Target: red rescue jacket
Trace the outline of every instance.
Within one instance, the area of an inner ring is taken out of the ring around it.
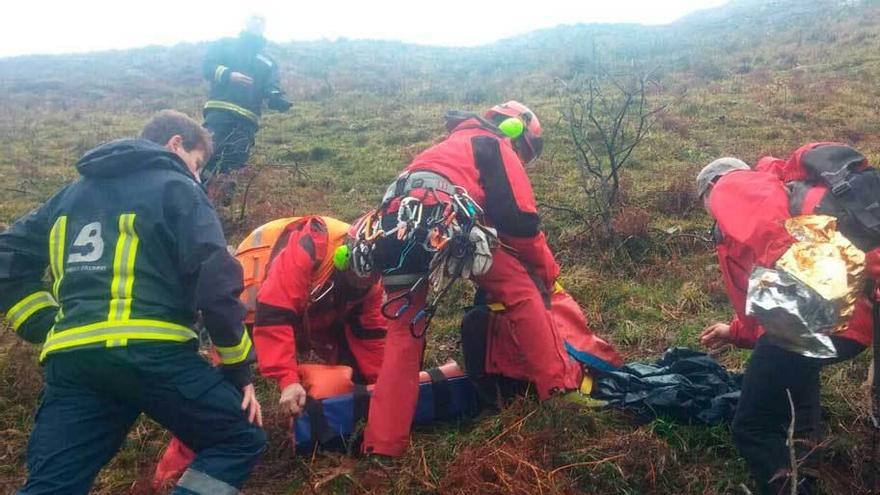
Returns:
[[[723,176],[713,187],[710,197],[710,209],[716,220],[716,250],[723,277],[735,315],[730,325],[735,344],[741,347],[752,347],[764,331],[755,319],[744,314],[749,275],[756,266],[773,268],[775,263],[795,241],[784,227],[784,221],[790,217],[788,192],[777,172],[783,170],[776,161],[776,168],[753,171],[736,171]],[[871,342],[872,324],[870,303],[864,298],[860,298],[846,330],[839,335],[867,345]],[[765,164],[772,163],[766,159]]]
[[[559,274],[559,268],[542,232],[533,190],[525,169],[510,140],[484,124],[475,116],[454,123],[447,139],[417,155],[404,172],[429,171],[443,176],[453,184],[464,188],[479,206],[484,209],[487,222],[497,229],[502,242],[516,249],[519,258],[523,261],[551,288]]]
[[[299,381],[297,366],[297,352],[310,354],[329,365],[338,363],[352,357],[365,382],[375,382],[381,364],[387,321],[382,314],[383,290],[379,283],[358,294],[334,281],[334,275],[322,269],[342,240],[339,236],[329,236],[326,225],[321,217],[308,217],[308,221],[294,223],[288,226],[289,236],[286,245],[272,261],[267,275],[258,292],[253,333],[259,367],[262,374],[278,381],[280,389]],[[311,300],[321,296],[316,302]]]

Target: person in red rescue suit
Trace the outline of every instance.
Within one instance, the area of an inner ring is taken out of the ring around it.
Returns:
[[[299,414],[305,403],[306,391],[301,384],[298,372],[298,355],[327,364],[345,364],[354,368],[354,383],[373,384],[378,376],[384,352],[387,322],[381,311],[383,300],[383,289],[377,278],[363,279],[354,275],[351,270],[341,270],[333,265],[334,252],[345,244],[349,225],[326,217],[311,216],[287,226],[288,239],[285,246],[271,263],[268,273],[258,294],[253,334],[260,373],[278,383],[281,392],[280,403],[283,409],[293,415]]]
[[[383,230],[388,231],[398,223],[397,211],[404,198],[420,198],[425,206],[423,216],[430,217],[432,208],[443,209],[457,187],[463,188],[484,212],[486,223],[497,230],[499,239],[506,249],[492,249],[492,264],[487,273],[471,278],[487,294],[490,303],[503,303],[507,309],[509,337],[518,343],[525,361],[519,363],[534,384],[540,399],[547,399],[555,393],[578,388],[582,371],[568,360],[549,313],[549,294],[554,286],[560,270],[541,230],[534,195],[525,167],[539,156],[543,147],[540,124],[535,114],[522,104],[512,101],[493,107],[484,116],[454,111],[446,114],[447,139],[418,155],[390,187],[379,210]],[[425,319],[416,317],[427,307],[427,284],[416,282],[428,273],[433,253],[421,248],[409,249],[393,236],[383,236],[376,243],[373,259],[376,269],[383,269],[383,280],[389,300],[409,293],[410,303],[389,325],[385,356],[371,402],[362,448],[365,453],[400,456],[408,446],[410,429],[417,399],[418,378],[425,342],[424,333]],[[510,137],[500,130],[504,122],[520,131],[518,136]]]
[[[301,360],[332,365],[345,365],[353,368],[352,382],[367,385],[375,383],[383,357],[387,320],[382,314],[383,290],[377,278],[365,279],[334,267],[333,256],[337,249],[345,244],[350,225],[330,217],[306,216],[276,220],[258,228],[244,240],[238,250],[237,257],[244,269],[245,289],[242,296],[248,312],[244,322],[251,327],[260,372],[277,383],[281,391],[280,403],[282,410],[294,416],[302,412],[307,395],[297,367]],[[156,468],[153,485],[157,489],[174,483],[195,455],[176,439],[172,440]]]
[[[727,291],[735,313],[731,323],[715,323],[707,327],[700,336],[701,344],[714,349],[729,343],[754,350],[744,375],[741,396],[732,426],[732,436],[761,494],[787,493],[789,489],[789,450],[786,444],[787,432],[791,418],[790,406],[786,390],[790,391],[795,410],[795,437],[815,442],[821,418],[820,391],[820,372],[822,367],[856,357],[871,342],[873,321],[868,297],[860,297],[845,330],[831,337],[839,356],[831,359],[812,358],[782,349],[764,336],[764,330],[756,320],[745,313],[749,275],[756,266],[771,268],[794,241],[785,228],[784,221],[792,216],[813,213],[825,191],[810,193],[796,211],[791,211],[789,184],[805,178],[799,175],[801,157],[820,143],[815,143],[799,149],[788,161],[768,157],[760,160],[754,170],[736,158],[721,158],[704,167],[697,178],[698,192],[708,213],[714,218],[717,255]],[[809,469],[803,469],[797,493],[813,493],[815,480],[802,474]],[[813,443],[803,443],[804,456],[809,455]],[[867,258],[877,260],[876,252],[872,251]]]

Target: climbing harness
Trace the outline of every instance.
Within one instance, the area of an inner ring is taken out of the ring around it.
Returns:
[[[429,283],[434,296],[429,303],[410,320],[410,333],[417,339],[425,335],[440,302],[457,279],[481,275],[487,272],[491,265],[491,249],[497,242],[497,234],[495,230],[482,224],[483,210],[461,186],[453,186],[441,192],[448,196],[448,200],[442,201],[434,188],[426,188],[422,197],[408,196],[401,198],[397,206],[396,223],[392,230],[385,231],[381,229],[382,207],[369,213],[356,233],[356,239],[351,254],[352,266],[358,274],[368,274],[375,268],[372,259],[376,243],[381,237],[394,238],[403,244],[397,265],[385,268],[384,275],[402,268],[409,253],[417,246],[433,254],[429,274],[421,277],[406,291],[383,304],[382,312],[385,317],[394,320],[398,319],[411,307],[413,294],[419,289],[422,283]],[[436,200],[430,205],[437,208],[426,208],[425,201],[430,198]],[[422,319],[425,324],[420,332],[415,330]],[[383,206],[390,203],[390,199],[385,199]]]

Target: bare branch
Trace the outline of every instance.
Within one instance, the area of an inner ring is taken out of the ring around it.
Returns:
[[[644,71],[631,61],[616,67],[600,64],[594,56],[586,70],[580,65],[569,80],[559,80],[563,107],[562,115],[567,124],[582,183],[580,185],[593,209],[602,219],[604,230],[610,235],[610,224],[617,206],[622,170],[635,150],[650,130],[663,106],[650,109],[648,87],[653,81],[654,69]]]
[[[542,202],[538,202],[536,206],[546,208],[552,210],[560,211],[568,213],[574,216],[583,222],[588,222],[588,218],[578,211],[570,207],[554,205],[547,203]]]

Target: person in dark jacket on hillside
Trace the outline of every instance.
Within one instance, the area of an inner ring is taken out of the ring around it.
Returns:
[[[270,109],[282,112],[288,111],[291,106],[280,86],[278,64],[264,52],[266,41],[263,35],[265,21],[260,17],[254,17],[249,20],[245,29],[237,38],[228,38],[217,41],[208,48],[203,64],[203,76],[210,84],[209,98],[204,107],[204,126],[212,132],[215,145],[215,153],[202,172],[203,181],[207,184],[213,176],[242,168],[246,165],[259,126],[264,100]]]
[[[822,367],[853,358],[871,343],[872,325],[871,305],[865,297],[859,299],[844,331],[830,337],[837,351],[836,358],[819,358],[809,357],[784,349],[768,337],[756,319],[746,314],[746,301],[750,275],[755,267],[772,268],[793,242],[783,222],[791,217],[788,192],[779,172],[759,165],[755,171],[736,158],[721,158],[703,168],[697,178],[697,191],[707,211],[715,220],[716,251],[726,287],[735,315],[730,323],[715,323],[707,327],[700,336],[701,344],[713,349],[728,344],[754,349],[744,375],[741,395],[732,426],[732,436],[738,449],[745,459],[760,494],[789,493],[790,463],[789,450],[786,444],[791,415],[787,389],[791,394],[795,415],[795,438],[806,441],[797,443],[800,462],[811,461],[816,455],[811,452],[812,442],[817,441],[821,416],[820,391],[820,372]],[[814,480],[805,468],[800,474],[798,494],[814,493]]]
[[[45,389],[28,446],[28,479],[19,494],[86,494],[101,467],[112,458],[142,411],[175,434],[199,454],[173,493],[178,494],[234,494],[243,485],[265,447],[260,407],[256,398],[249,365],[253,361],[252,342],[241,321],[245,311],[238,298],[242,288],[241,266],[229,255],[217,216],[198,182],[198,171],[211,154],[211,136],[193,120],[177,111],[162,111],[146,124],[140,138],[109,142],[86,153],[76,164],[81,179],[63,188],[0,235],[0,307],[13,331],[25,340],[43,345],[40,357],[45,372]],[[219,354],[222,368],[214,368],[198,355],[198,337],[192,329],[199,311]],[[47,266],[51,275],[48,287],[43,283]]]

